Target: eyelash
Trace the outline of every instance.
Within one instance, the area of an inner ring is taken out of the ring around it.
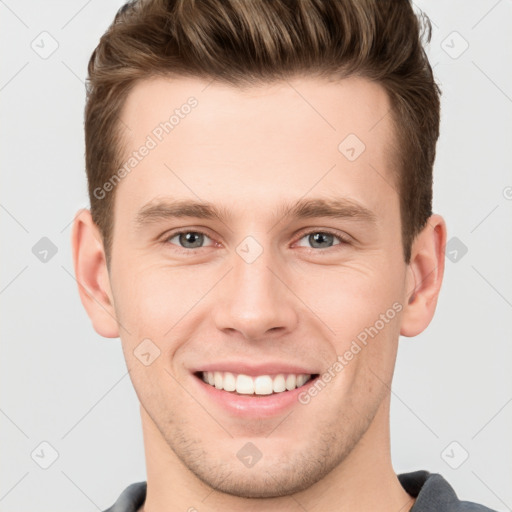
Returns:
[[[349,239],[336,232],[329,230],[319,230],[317,229],[304,232],[301,233],[297,241],[301,240],[305,237],[312,234],[326,234],[331,235],[338,239],[340,243],[325,249],[310,248],[302,247],[309,252],[320,253],[324,253],[331,252],[331,250],[336,250],[335,247],[338,246],[350,245]],[[181,234],[188,233],[194,233],[203,235],[213,240],[206,232],[194,229],[187,229],[183,230],[179,230],[166,235],[162,242],[165,246],[170,244],[169,240]],[[208,247],[200,247],[195,249],[187,249],[171,243],[176,247],[178,252],[189,256],[193,256],[196,250],[205,249]]]

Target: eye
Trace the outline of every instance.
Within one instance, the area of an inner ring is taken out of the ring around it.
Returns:
[[[175,245],[185,253],[190,252],[194,249],[200,249],[206,247],[204,244],[205,239],[212,240],[206,233],[198,230],[182,230],[170,234],[164,238],[163,243]],[[303,233],[299,241],[306,239],[311,246],[306,248],[313,249],[320,249],[325,250],[337,245],[345,245],[350,243],[349,240],[340,234],[328,231],[315,230]],[[337,239],[339,243],[333,243]],[[215,242],[211,244],[209,245],[215,245]],[[299,246],[305,247],[299,243]]]
[[[206,234],[200,231],[190,230],[185,230],[170,234],[164,241],[166,243],[171,243],[178,246],[179,248],[188,249],[193,249],[202,248],[205,238],[210,239]],[[171,241],[175,239],[177,239],[176,244]]]
[[[349,244],[348,240],[339,234],[334,233],[329,231],[320,231],[311,231],[303,234],[300,240],[307,238],[307,243],[311,244],[314,249],[328,249],[334,245]],[[333,241],[336,239],[340,240],[338,244],[333,244]]]

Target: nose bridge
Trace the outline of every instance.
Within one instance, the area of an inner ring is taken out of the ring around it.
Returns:
[[[292,296],[281,280],[286,281],[282,275],[279,258],[273,252],[269,245],[253,236],[247,236],[233,251],[230,262],[232,269],[223,281],[219,290],[220,296],[215,307],[216,311],[214,316],[218,329],[233,329],[238,331],[247,338],[255,339],[265,335],[271,330],[284,332],[294,328],[297,319],[292,300]]]

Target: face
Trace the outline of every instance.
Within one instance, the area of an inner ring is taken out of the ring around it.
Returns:
[[[310,78],[242,90],[200,80],[159,78],[138,83],[128,98],[121,116],[125,125],[126,161],[138,150],[137,162],[116,186],[110,288],[126,362],[143,411],[144,428],[154,436],[165,458],[175,458],[203,482],[221,491],[238,496],[269,497],[300,491],[316,483],[360,448],[363,437],[375,439],[385,431],[385,407],[408,290],[400,230],[399,197],[395,188],[394,143],[389,101],[381,86],[357,77],[334,82]],[[297,389],[265,394],[292,385],[297,373],[313,377]],[[212,385],[201,380],[202,371],[219,372]],[[234,383],[240,393],[217,389]],[[263,395],[249,395],[251,382]],[[184,208],[185,201],[203,206]],[[172,126],[163,124],[174,113]]]

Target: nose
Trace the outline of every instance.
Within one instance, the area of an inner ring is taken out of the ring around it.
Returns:
[[[294,330],[298,322],[298,313],[293,294],[287,281],[286,270],[283,265],[279,265],[278,259],[273,257],[270,250],[265,250],[252,262],[247,261],[234,250],[231,260],[232,269],[219,284],[217,299],[213,308],[213,319],[218,329],[227,332],[237,332],[245,338],[252,341],[273,336],[281,336]]]

